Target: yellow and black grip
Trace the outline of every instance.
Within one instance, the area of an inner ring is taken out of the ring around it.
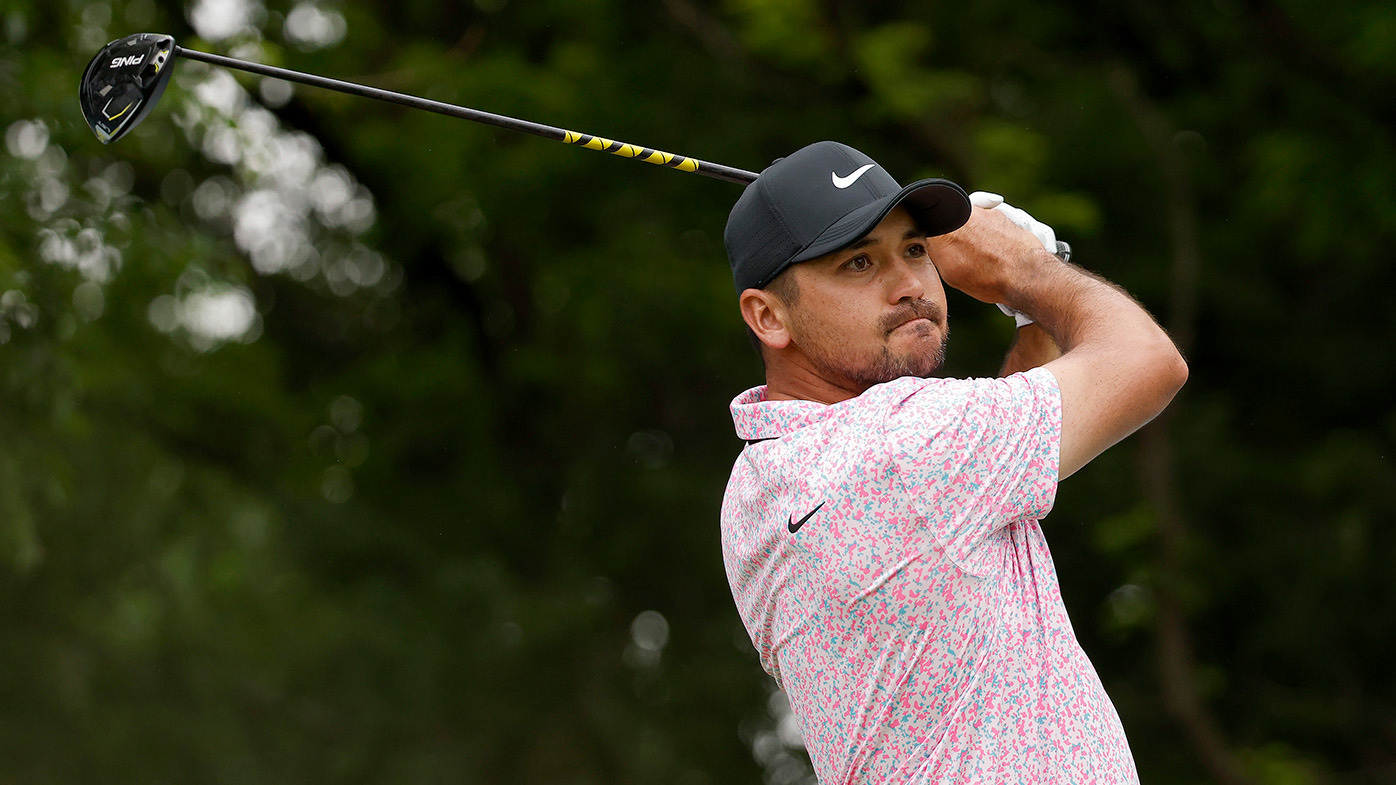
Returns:
[[[591,149],[687,172],[694,172],[743,184],[752,182],[757,177],[755,173],[702,161],[666,152],[564,129],[561,141]]]

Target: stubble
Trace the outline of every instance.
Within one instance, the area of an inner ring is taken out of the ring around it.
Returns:
[[[942,309],[935,303],[923,299],[903,303],[880,319],[877,326],[884,340],[876,351],[855,351],[840,337],[818,329],[801,330],[807,339],[801,342],[802,351],[819,375],[843,388],[864,391],[873,386],[904,377],[930,378],[936,375],[945,364],[949,330]],[[929,350],[894,353],[888,342],[893,331],[915,318],[926,318],[941,329],[941,340]]]

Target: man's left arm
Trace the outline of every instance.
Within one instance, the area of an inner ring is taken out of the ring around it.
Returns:
[[[1036,323],[1029,323],[1017,329],[1014,341],[997,376],[1002,377],[1039,367],[1061,356],[1062,352],[1051,336]]]

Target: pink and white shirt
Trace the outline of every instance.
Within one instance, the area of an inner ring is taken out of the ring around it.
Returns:
[[[837,404],[765,400],[765,386],[743,392],[731,404],[737,434],[750,442],[735,463],[722,508],[722,549],[734,598],[764,668],[787,693],[821,783],[1138,783],[1138,777],[1120,720],[1070,625],[1039,519],[1049,512],[1056,494],[1061,426],[1060,392],[1053,374],[1042,368],[1000,379],[897,379]]]

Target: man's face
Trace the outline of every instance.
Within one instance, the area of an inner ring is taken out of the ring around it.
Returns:
[[[943,365],[948,334],[945,293],[938,273],[928,256],[926,241],[905,209],[898,207],[859,242],[830,254],[789,268],[798,292],[788,309],[791,342],[821,377],[843,388],[861,392],[871,386],[905,376],[930,377]]]

